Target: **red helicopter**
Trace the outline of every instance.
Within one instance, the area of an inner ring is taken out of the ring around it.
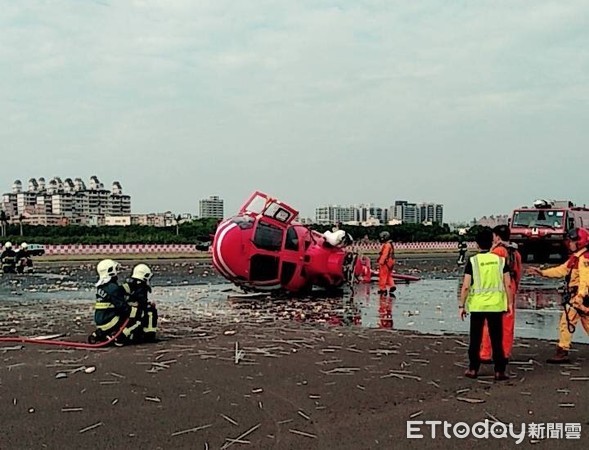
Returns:
[[[240,209],[237,215],[223,221],[219,225],[214,236],[212,245],[213,265],[224,277],[246,291],[281,291],[291,293],[309,292],[313,287],[332,289],[340,288],[346,283],[350,284],[360,281],[370,281],[371,270],[369,258],[361,257],[355,252],[348,251],[344,248],[352,242],[350,236],[342,230],[328,231],[322,234],[296,222],[298,211],[288,205],[256,190]]]

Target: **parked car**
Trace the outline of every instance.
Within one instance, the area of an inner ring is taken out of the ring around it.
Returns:
[[[45,249],[43,245],[37,244],[28,244],[27,250],[31,256],[40,256],[44,254],[45,254]]]
[[[197,241],[195,246],[196,250],[203,251],[208,251],[212,243],[211,241]]]

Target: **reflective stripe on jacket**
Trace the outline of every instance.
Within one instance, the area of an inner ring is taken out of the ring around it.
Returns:
[[[470,258],[473,271],[473,282],[470,288],[467,302],[469,312],[502,312],[507,310],[507,294],[505,290],[503,279],[504,259],[495,254],[490,253],[480,253]]]

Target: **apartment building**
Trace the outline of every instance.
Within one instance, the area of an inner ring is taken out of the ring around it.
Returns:
[[[103,222],[105,216],[129,216],[131,212],[131,197],[123,193],[121,184],[117,181],[113,182],[111,190],[105,189],[103,183],[95,176],[91,176],[88,187],[81,178],[67,178],[63,180],[59,177],[54,177],[48,182],[42,177],[38,179],[32,178],[28,181],[27,190],[23,190],[23,183],[17,179],[12,186],[12,192],[3,194],[1,207],[14,223],[22,218],[23,223],[36,224],[53,224],[57,221],[61,224],[65,223],[90,224]],[[66,217],[67,221],[57,219]]]
[[[432,223],[434,222],[443,223],[443,205],[434,203],[413,203],[403,200],[398,200],[394,205],[387,208],[383,208],[372,204],[367,204],[347,207],[337,206],[322,206],[315,209],[315,222],[319,224],[332,224],[340,222],[344,223],[362,225],[396,224],[403,223]]]
[[[224,201],[217,196],[211,196],[207,199],[201,199],[199,202],[199,218],[209,218],[224,219]]]

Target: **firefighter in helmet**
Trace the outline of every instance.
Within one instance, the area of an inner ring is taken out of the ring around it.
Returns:
[[[7,241],[4,246],[2,253],[0,255],[0,259],[2,266],[2,273],[16,273],[16,253],[14,250],[11,242]]]
[[[555,355],[546,362],[553,364],[565,364],[570,362],[568,354],[576,325],[580,321],[585,330],[589,335],[589,304],[586,300],[589,289],[589,269],[588,258],[589,232],[583,228],[577,228],[569,231],[567,238],[569,249],[572,253],[566,262],[553,268],[541,269],[533,267],[528,269],[529,274],[553,278],[564,278],[565,282],[563,297],[563,305],[564,309],[559,324],[559,339]],[[581,271],[583,276],[583,287],[580,286]]]
[[[121,266],[115,261],[111,259],[104,259],[97,264],[98,281],[95,285],[97,289],[96,294],[95,312],[94,317],[96,325],[96,330],[89,336],[88,341],[91,343],[106,341],[118,332],[127,319],[134,319],[137,315],[137,309],[130,306],[126,300],[126,293],[122,286],[118,285],[118,274]],[[116,339],[115,345],[121,346],[129,342],[133,332],[127,326]]]
[[[392,275],[395,262],[394,255],[394,249],[389,231],[382,231],[379,235],[379,240],[382,244],[377,263],[378,263],[379,271],[378,287],[379,287],[378,293],[386,295],[388,291],[392,295],[396,289],[396,287]]]
[[[16,253],[15,257],[16,261],[16,271],[21,274],[25,272],[26,269],[32,268],[32,260],[30,254],[28,250],[28,245],[26,242],[22,242]]]
[[[151,291],[150,281],[153,275],[151,269],[145,264],[138,264],[134,268],[131,276],[122,286],[127,295],[127,301],[129,305],[138,309],[138,316],[129,322],[129,327],[133,329],[133,341],[138,342],[143,341],[152,342],[156,340],[157,324],[157,311],[155,303],[148,300],[148,296]]]

